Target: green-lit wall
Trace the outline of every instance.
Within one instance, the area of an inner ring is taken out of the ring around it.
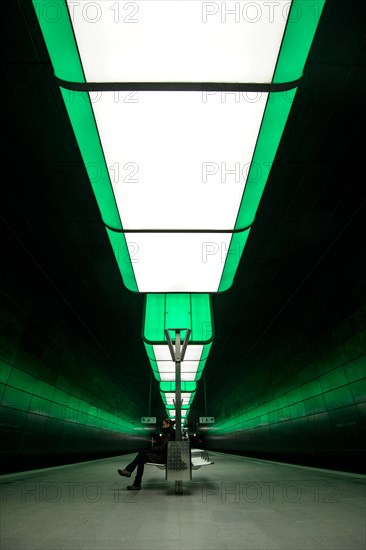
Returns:
[[[37,285],[19,276],[24,285],[20,285],[16,275],[8,278],[1,289],[0,340],[0,382],[1,473],[109,456],[134,450],[146,444],[148,435],[139,421],[142,414],[146,411],[147,391],[138,393],[131,382],[118,375],[118,368],[97,340],[86,329],[69,306],[49,283],[39,270],[34,269],[32,276],[39,276]],[[36,289],[39,284],[44,289],[41,293]],[[119,366],[123,369],[124,358]]]
[[[319,318],[313,318],[314,330],[310,324],[304,324],[301,330],[296,331],[296,327],[284,329],[279,328],[261,342],[260,351],[248,358],[219,392],[208,384],[208,394],[209,414],[215,416],[216,424],[206,432],[206,443],[208,448],[251,456],[336,469],[355,471],[364,471],[365,454],[366,410],[366,323],[365,310],[361,309],[334,326],[325,326],[320,338],[316,326],[320,324]]]

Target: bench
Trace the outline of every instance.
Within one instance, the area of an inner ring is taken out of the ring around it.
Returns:
[[[191,466],[193,470],[196,470],[203,466],[211,465],[214,464],[214,461],[210,460],[208,453],[206,450],[198,449],[191,449]]]
[[[175,490],[176,494],[181,494],[183,490],[183,481],[192,480],[192,470],[196,470],[203,466],[212,465],[214,462],[210,460],[207,451],[202,449],[191,449],[188,441],[174,441],[168,443],[167,463],[163,464],[147,462],[146,465],[152,465],[166,472],[166,480],[175,481]]]
[[[210,460],[207,450],[197,449],[191,449],[191,466],[192,470],[196,470],[203,466],[211,465],[214,464],[214,461]],[[147,462],[146,465],[156,466],[158,468],[162,470],[166,470],[166,464],[163,464]]]

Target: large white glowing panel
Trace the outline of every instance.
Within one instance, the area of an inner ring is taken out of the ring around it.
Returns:
[[[91,2],[87,0],[68,0],[69,12],[87,81],[96,82],[271,82],[291,3],[287,0],[249,2],[245,1],[208,2],[197,0],[152,0]]]
[[[120,92],[101,92],[89,93],[102,146],[122,223],[123,229],[230,229],[234,227],[255,147],[267,99],[268,93],[237,93],[224,95],[219,92],[140,92],[135,95],[136,103],[124,102]]]
[[[205,233],[126,233],[126,239],[139,292],[162,292],[166,293],[173,292],[217,292],[219,286],[229,249],[231,237],[231,233],[217,233],[213,234]]]

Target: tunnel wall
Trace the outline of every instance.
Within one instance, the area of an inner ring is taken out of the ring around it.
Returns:
[[[0,453],[1,473],[6,473],[98,458],[129,452],[146,445],[149,435],[139,422],[141,411],[146,411],[146,404],[136,390],[118,375],[116,366],[91,337],[66,305],[44,281],[43,292],[30,291],[31,284],[20,286],[12,276],[2,288],[0,322],[0,411],[1,449]]]
[[[205,430],[207,448],[250,456],[334,469],[365,473],[366,409],[366,333],[365,312],[363,308],[332,329],[325,331],[321,338],[313,339],[310,330],[302,330],[296,334],[289,330],[272,335],[272,343],[263,343],[261,355],[256,357],[257,364],[237,372],[235,379],[228,380],[224,394],[215,393],[215,399],[209,399],[209,410],[216,420],[215,426]]]

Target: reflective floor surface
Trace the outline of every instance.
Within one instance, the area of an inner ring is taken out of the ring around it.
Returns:
[[[130,492],[125,488],[132,481],[117,475],[117,469],[126,466],[134,454],[65,466],[1,476],[1,550],[110,550],[210,549],[267,550],[366,550],[365,476],[277,463],[214,452],[209,455],[215,463],[192,472],[192,481],[183,482],[183,494],[176,494],[174,482],[165,481],[165,472],[153,466],[146,466],[141,492]]]

